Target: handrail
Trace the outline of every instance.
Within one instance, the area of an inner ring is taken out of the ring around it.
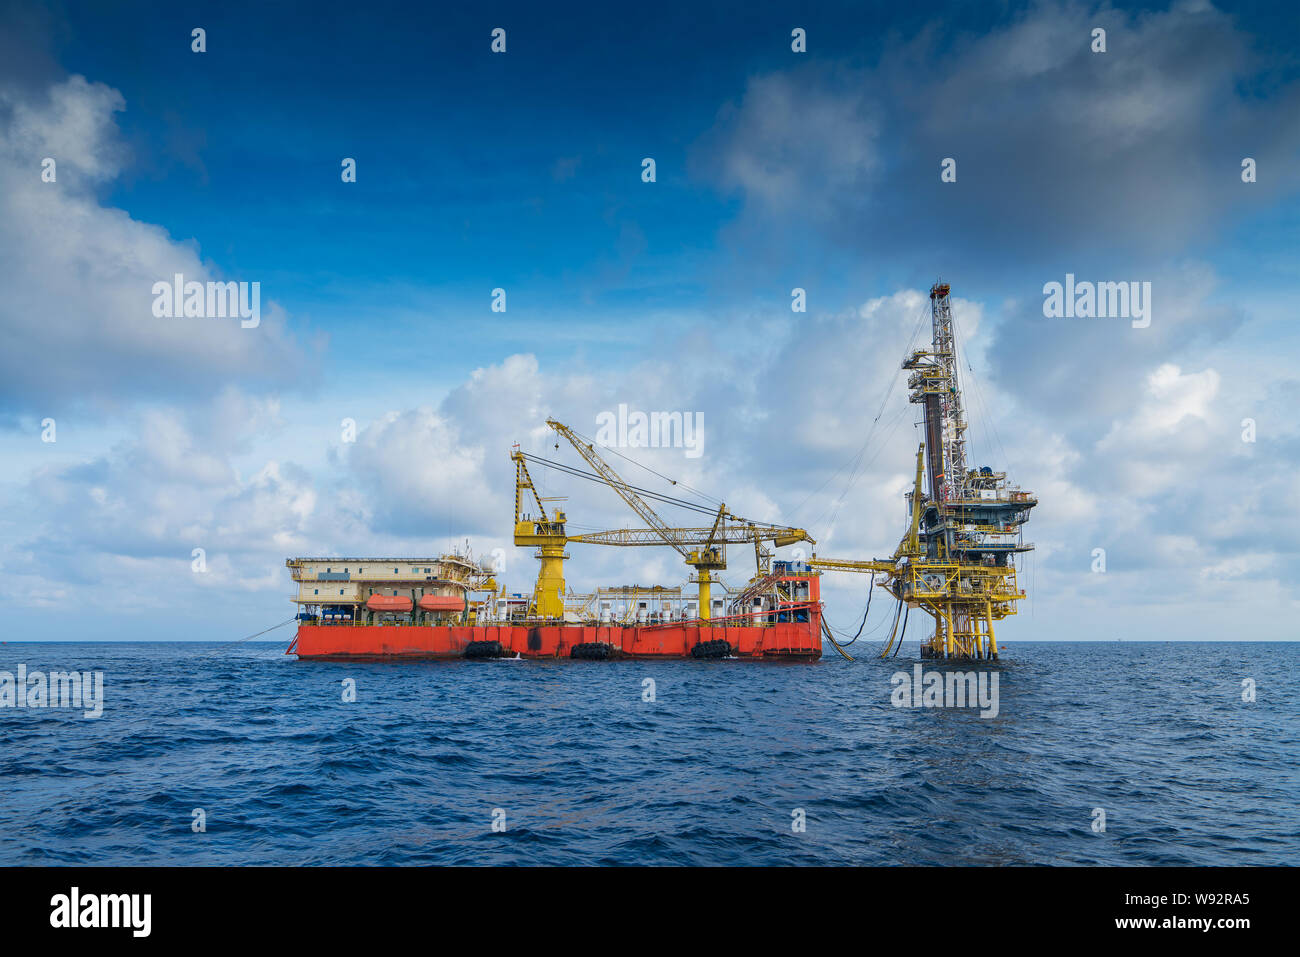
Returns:
[[[823,607],[820,601],[779,603],[775,608],[744,612],[712,619],[689,618],[651,623],[586,621],[578,622],[565,622],[552,619],[531,619],[499,620],[479,619],[473,622],[450,622],[422,623],[407,621],[379,622],[382,627],[468,627],[477,626],[516,627],[555,627],[569,625],[580,627],[633,627],[654,630],[686,626],[728,627],[728,624],[767,627],[784,622],[763,621],[755,622],[754,617],[767,619],[777,615]],[[374,627],[372,623],[353,619],[333,620],[319,619],[300,623],[334,627]]]

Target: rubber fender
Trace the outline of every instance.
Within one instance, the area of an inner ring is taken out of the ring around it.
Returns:
[[[709,659],[724,658],[733,654],[733,649],[727,640],[718,639],[699,643],[691,648],[691,657],[698,659]]]
[[[575,659],[598,660],[608,660],[617,656],[618,651],[611,643],[597,642],[588,642],[575,645],[570,649],[570,657]]]

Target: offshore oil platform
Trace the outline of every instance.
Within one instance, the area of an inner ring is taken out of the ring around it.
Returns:
[[[993,623],[1016,612],[1016,602],[1026,596],[1017,583],[1014,555],[1034,548],[1023,542],[1022,528],[1037,502],[1033,494],[1007,482],[1006,473],[967,465],[967,424],[960,382],[948,283],[936,283],[930,290],[932,338],[930,348],[918,350],[905,358],[902,368],[909,371],[909,402],[923,406],[924,441],[918,448],[914,486],[909,494],[910,526],[889,560],[839,560],[814,557],[809,563],[817,568],[866,573],[898,602],[891,631],[881,654],[887,656],[899,641],[897,609],[919,607],[933,618],[936,630],[921,646],[922,658],[996,659],[999,653]],[[829,630],[826,637],[839,648]]]
[[[577,451],[588,470],[513,449],[515,472],[514,545],[534,549],[540,566],[533,594],[509,593],[497,583],[495,564],[474,561],[468,553],[428,558],[297,558],[286,561],[299,587],[298,633],[288,652],[303,658],[654,658],[669,657],[815,660],[821,656],[824,636],[843,657],[850,657],[824,620],[819,578],[827,570],[869,573],[867,613],[875,586],[888,591],[896,601],[894,619],[881,655],[898,654],[911,607],[919,607],[935,620],[935,632],[920,646],[923,658],[998,658],[993,622],[1013,614],[1024,593],[1017,586],[1014,556],[1033,548],[1021,539],[1035,497],[1006,482],[1006,473],[967,466],[966,428],[948,284],[936,283],[930,290],[932,345],[905,357],[911,403],[923,406],[924,439],[917,451],[915,483],[907,496],[911,524],[889,559],[854,560],[813,557],[806,561],[776,561],[771,548],[816,541],[803,529],[740,518],[715,498],[709,504],[629,484],[597,450],[596,444],[553,418],[546,424]],[[567,546],[573,544],[672,547],[693,571],[694,596],[680,587],[625,585],[577,595],[566,587]],[[541,496],[529,470],[530,463],[609,487],[646,526],[572,534],[558,497]],[[727,545],[753,546],[754,574],[734,589],[716,575],[727,568]],[[704,524],[682,528],[663,519],[650,502],[703,514]]]

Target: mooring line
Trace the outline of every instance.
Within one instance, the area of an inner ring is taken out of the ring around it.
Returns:
[[[297,620],[296,614],[294,617],[265,629],[257,633],[235,641],[230,642],[208,652],[195,657],[205,657],[214,655],[226,649],[250,640],[291,623]]]

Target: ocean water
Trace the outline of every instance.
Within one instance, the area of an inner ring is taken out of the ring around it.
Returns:
[[[87,721],[80,710],[0,708],[0,864],[275,864],[1128,865],[1300,864],[1300,715],[1295,690],[1300,644],[1016,643],[990,668],[998,674],[998,715],[984,718],[972,708],[898,708],[891,705],[891,676],[920,662],[911,643],[897,659],[844,661],[832,652],[817,664],[722,661],[333,663],[297,662],[273,644],[0,644],[0,670],[102,670],[104,715]],[[1242,702],[1242,681],[1255,681],[1257,701]],[[356,701],[343,701],[344,679],[355,680]],[[206,831],[193,830],[196,808],[204,812]],[[642,700],[652,678],[655,701]]]

